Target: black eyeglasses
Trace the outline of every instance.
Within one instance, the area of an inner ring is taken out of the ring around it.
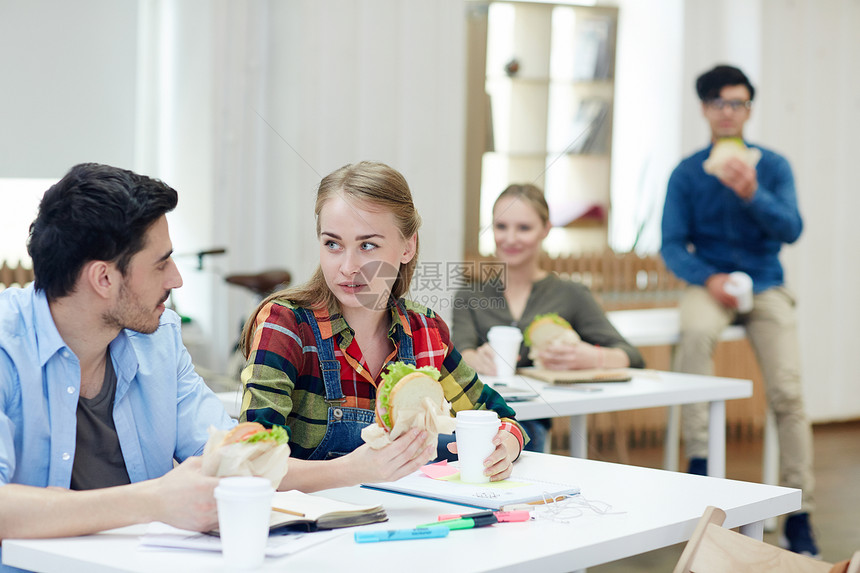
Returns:
[[[751,108],[752,100],[727,100],[720,98],[715,98],[706,102],[706,105],[711,108],[717,110],[722,110],[728,106],[733,111],[738,111],[743,108],[748,110]]]

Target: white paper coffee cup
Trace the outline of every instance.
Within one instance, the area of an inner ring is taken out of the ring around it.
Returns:
[[[469,483],[486,483],[490,481],[490,477],[484,474],[485,467],[484,462],[493,451],[495,447],[492,442],[500,426],[500,421],[496,412],[488,410],[465,410],[457,413],[455,434],[457,446],[461,481]]]
[[[753,282],[750,276],[743,272],[738,271],[729,274],[729,278],[724,284],[724,292],[735,297],[738,304],[737,310],[741,313],[747,313],[751,311],[753,307]]]
[[[226,565],[231,569],[252,569],[262,567],[268,538],[272,499],[274,491],[268,479],[259,477],[227,477],[221,479],[214,491],[217,506],[222,552]]]
[[[488,332],[487,339],[494,353],[494,361],[496,368],[496,375],[500,377],[512,377],[515,372],[519,352],[523,338],[523,334],[518,328],[510,326],[494,326]]]

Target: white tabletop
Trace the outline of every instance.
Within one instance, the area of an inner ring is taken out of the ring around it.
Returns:
[[[751,397],[753,389],[752,382],[748,380],[647,370],[630,369],[632,380],[625,382],[574,384],[567,386],[556,386],[524,376],[514,376],[513,384],[531,387],[539,393],[540,398],[508,404],[516,411],[517,420],[523,420],[578,415],[701,402],[709,402]],[[494,377],[481,377],[491,383],[498,380]]]
[[[726,528],[758,523],[767,518],[799,509],[800,490],[572,458],[525,452],[515,467],[515,474],[536,476],[579,484],[584,498],[611,503],[614,515],[600,515],[587,511],[562,523],[545,519],[524,523],[508,523],[472,530],[452,531],[448,538],[364,544],[354,543],[350,529],[345,535],[287,557],[267,559],[261,571],[378,571],[382,562],[386,570],[420,573],[491,571],[524,571],[561,572],[597,565],[685,541],[708,504],[727,510]],[[86,537],[43,540],[3,540],[3,563],[38,571],[72,573],[177,571],[184,573],[225,571],[219,554],[179,550],[139,549],[138,538],[147,526],[135,526]],[[438,514],[467,511],[461,507],[423,499],[356,487],[325,491],[321,495],[348,501],[384,504],[391,521],[359,528],[363,531],[412,527],[435,519]]]

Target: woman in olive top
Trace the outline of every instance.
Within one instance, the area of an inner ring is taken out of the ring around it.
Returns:
[[[495,375],[495,368],[492,350],[487,342],[487,333],[492,326],[501,325],[517,326],[524,331],[536,316],[545,313],[556,313],[569,322],[582,339],[580,343],[554,346],[539,353],[544,368],[556,370],[571,370],[597,368],[644,367],[644,362],[638,350],[627,342],[611,324],[586,286],[562,279],[538,267],[541,244],[550,229],[549,210],[542,191],[534,185],[511,185],[500,194],[493,207],[493,227],[497,259],[506,265],[503,284],[478,284],[457,293],[454,303],[452,336],[465,361],[480,374]],[[521,422],[531,439],[526,449],[542,452],[549,420],[539,420],[532,422]],[[518,366],[531,366],[526,345],[521,348]]]

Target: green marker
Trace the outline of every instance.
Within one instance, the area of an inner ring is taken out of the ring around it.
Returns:
[[[488,515],[484,516],[478,516],[471,518],[466,517],[440,521],[416,526],[420,528],[438,526],[444,526],[451,530],[467,529],[488,526],[499,522],[495,515]]]

